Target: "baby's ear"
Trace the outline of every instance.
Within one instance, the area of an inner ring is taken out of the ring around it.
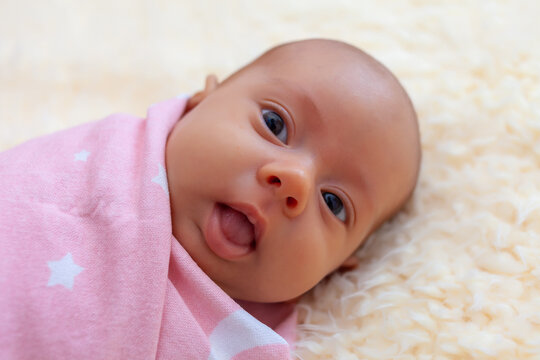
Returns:
[[[196,92],[193,96],[190,97],[187,103],[185,112],[189,111],[195,107],[201,102],[212,92],[218,87],[219,83],[217,77],[213,74],[211,74],[206,77],[205,86],[204,90]]]
[[[350,256],[339,266],[338,271],[342,272],[346,272],[352,270],[353,270],[357,267],[359,263],[359,260],[354,254]]]

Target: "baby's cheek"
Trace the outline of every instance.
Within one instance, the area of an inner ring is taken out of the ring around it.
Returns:
[[[295,254],[290,259],[290,265],[293,276],[297,278],[297,281],[311,287],[314,285],[324,277],[328,271],[329,261],[328,250],[319,237],[315,233],[294,249]]]

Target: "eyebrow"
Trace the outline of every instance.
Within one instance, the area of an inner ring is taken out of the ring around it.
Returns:
[[[301,86],[290,81],[289,80],[277,77],[272,77],[269,82],[274,82],[291,94],[303,104],[307,108],[313,111],[314,117],[316,120],[321,121],[321,114],[320,110],[317,105],[309,91]]]

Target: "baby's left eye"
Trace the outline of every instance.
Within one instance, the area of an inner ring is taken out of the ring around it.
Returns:
[[[322,195],[325,202],[334,215],[339,219],[344,222],[346,221],[346,211],[342,201],[341,200],[338,196],[332,193],[328,192],[322,192]]]
[[[271,110],[263,109],[262,112],[263,119],[266,125],[270,130],[282,143],[286,144],[287,142],[288,134],[287,127],[285,122],[277,112]]]

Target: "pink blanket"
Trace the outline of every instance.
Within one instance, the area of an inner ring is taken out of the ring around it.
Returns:
[[[295,314],[290,304],[237,304],[205,275],[172,235],[167,179],[164,167],[166,137],[183,113],[186,97],[181,97],[153,105],[144,119],[122,114],[33,140],[0,154],[0,359],[281,359],[290,357],[290,345],[294,339]]]

